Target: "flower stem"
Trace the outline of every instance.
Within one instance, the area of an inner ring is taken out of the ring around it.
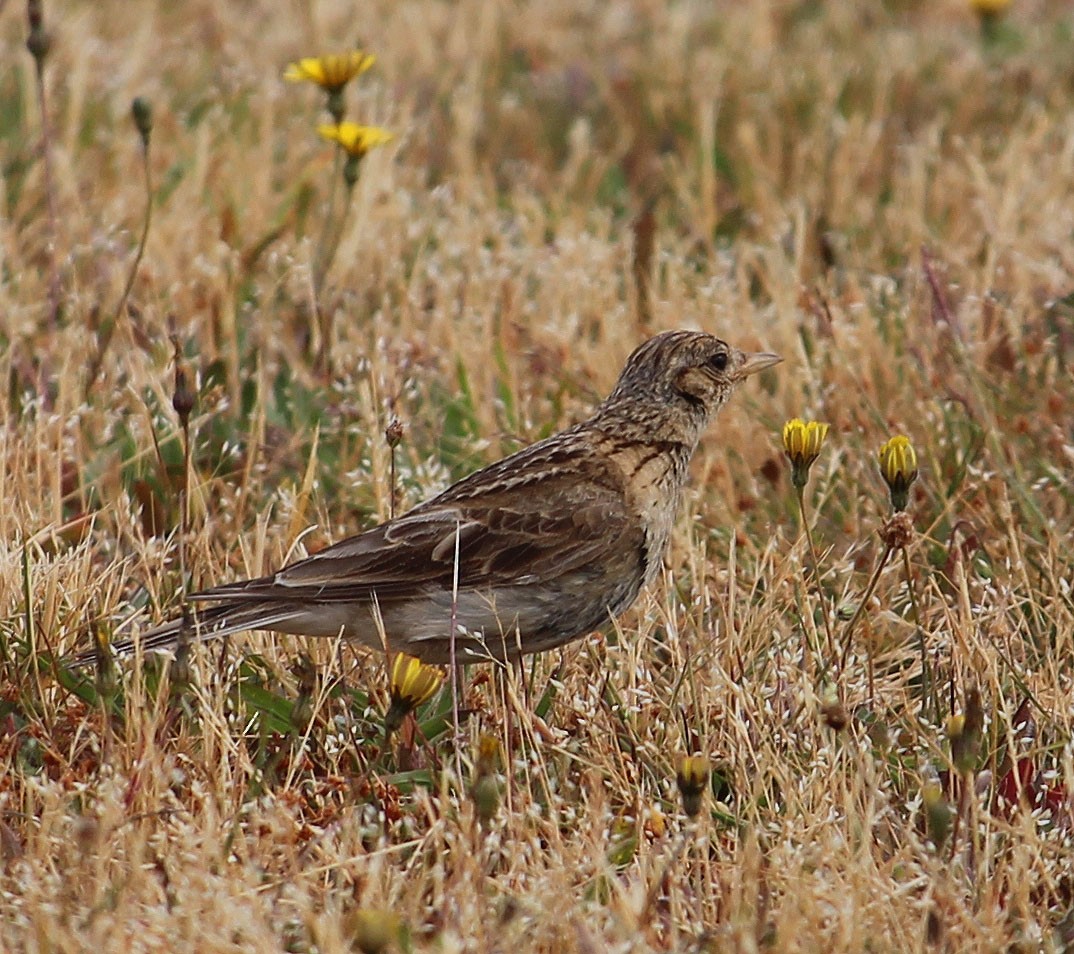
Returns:
[[[319,296],[328,268],[325,262],[329,240],[332,233],[338,187],[341,176],[342,151],[336,148],[334,158],[330,189],[320,233],[314,252],[312,275],[313,284],[315,295]]]
[[[334,256],[336,243],[332,238],[337,232],[334,221],[336,214],[336,207],[339,181],[341,177],[342,150],[336,149],[334,158],[330,190],[325,213],[317,243],[314,249],[311,276],[314,304],[318,331],[321,337],[317,359],[317,367],[325,372],[330,351],[331,319],[326,314],[322,300],[323,287]]]
[[[100,373],[106,353],[112,342],[116,328],[123,314],[145,251],[151,224],[152,200],[152,186],[148,139],[144,139],[142,146],[142,162],[146,201],[141,234],[135,256],[130,266],[124,288],[110,320],[100,328],[98,347],[87,375],[84,392],[88,395]]]
[[[874,591],[880,576],[893,550],[892,546],[886,546],[883,554],[877,564],[855,613],[847,625],[843,651],[840,663],[840,668],[845,668],[851,645],[854,631]]]
[[[801,522],[803,527],[809,548],[813,567],[813,574],[816,584],[822,612],[822,617],[827,639],[829,652],[834,659],[835,651],[835,643],[827,606],[820,583],[820,577],[819,562],[810,524],[807,514],[804,496],[804,487],[796,484],[796,492]],[[805,581],[808,589],[808,575],[804,572]]]
[[[55,329],[59,320],[62,292],[58,258],[59,224],[52,159],[51,127],[46,96],[45,63],[51,45],[51,41],[43,26],[43,9],[41,3],[30,0],[27,5],[30,28],[27,46],[34,60],[36,90],[41,116],[41,129],[40,146],[43,169],[43,180],[48,220],[48,231],[46,247],[49,266],[48,292],[49,296],[49,327]]]
[[[923,709],[928,703],[931,696],[934,720],[939,724],[940,716],[940,709],[939,700],[936,693],[928,658],[928,654],[920,610],[912,580],[911,564],[909,558],[908,549],[902,548],[903,567],[914,621],[918,637],[922,668],[922,685]]]

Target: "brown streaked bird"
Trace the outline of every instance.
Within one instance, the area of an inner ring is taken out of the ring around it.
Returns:
[[[405,652],[431,664],[449,662],[451,621],[456,620],[456,661],[502,660],[554,648],[593,631],[629,607],[659,571],[692,456],[708,423],[745,378],[782,360],[772,353],[745,353],[706,333],[676,330],[649,339],[632,353],[614,389],[589,419],[473,473],[407,513],[264,577],[218,586],[191,595],[191,601],[216,604],[191,613],[190,637],[204,639],[255,629],[305,636],[342,637],[373,647]],[[174,619],[148,631],[137,641],[145,651],[167,649],[176,645],[182,621]],[[133,640],[113,647],[121,653],[133,650]]]

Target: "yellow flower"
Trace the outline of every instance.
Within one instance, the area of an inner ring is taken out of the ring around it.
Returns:
[[[390,680],[390,705],[385,717],[385,732],[389,735],[401,726],[403,721],[408,714],[432,697],[440,686],[444,676],[438,668],[422,663],[419,659],[400,652],[393,658]]]
[[[901,512],[907,506],[909,489],[918,476],[917,456],[912,444],[906,436],[896,435],[881,446],[878,453],[880,472],[889,488],[893,509]]]
[[[683,802],[684,810],[688,816],[693,817],[699,813],[703,794],[709,782],[710,774],[710,766],[707,758],[699,756],[684,756],[680,758],[676,775],[676,780]]]
[[[817,458],[829,430],[829,424],[815,421],[806,422],[798,418],[786,421],[782,434],[785,452],[792,465],[792,481],[797,488],[804,487],[808,479],[809,469]]]
[[[372,149],[391,141],[394,137],[392,133],[379,127],[365,126],[349,121],[345,121],[337,124],[327,124],[318,126],[318,132],[325,139],[336,143],[344,149],[349,156],[361,159]]]
[[[369,69],[375,61],[375,57],[360,50],[355,50],[344,53],[304,58],[289,65],[284,74],[284,78],[293,82],[301,82],[306,81],[314,83],[330,93],[337,93],[352,79]]]

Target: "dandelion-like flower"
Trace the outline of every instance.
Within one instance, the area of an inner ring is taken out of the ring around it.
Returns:
[[[829,424],[816,421],[806,421],[796,418],[786,422],[782,434],[785,452],[792,465],[792,481],[795,487],[802,488],[807,484],[810,468],[819,455],[829,430]]]
[[[362,158],[372,149],[390,141],[395,137],[392,133],[379,127],[361,125],[350,121],[345,121],[337,124],[326,124],[318,126],[318,132],[323,138],[336,143],[351,157]]]
[[[291,82],[312,82],[326,92],[326,109],[336,123],[341,122],[344,112],[343,89],[350,80],[369,69],[375,61],[374,56],[361,50],[355,50],[344,53],[304,58],[289,65],[283,77]]]
[[[360,50],[354,50],[345,53],[303,58],[289,65],[284,73],[284,78],[293,82],[311,82],[330,93],[338,93],[352,79],[368,70],[375,61],[375,56]]]
[[[418,658],[400,652],[393,658],[390,680],[390,705],[385,717],[385,731],[388,736],[399,728],[406,716],[433,696],[442,683],[443,673],[436,667],[424,664]]]
[[[908,502],[909,489],[918,476],[917,456],[912,444],[906,436],[896,435],[881,446],[878,453],[880,472],[889,488],[892,506],[896,512],[905,510]]]
[[[709,783],[710,773],[710,766],[707,758],[703,756],[682,756],[679,762],[676,775],[677,784],[682,798],[684,810],[689,817],[694,817],[699,813],[704,792]]]
[[[318,126],[318,131],[322,137],[339,145],[348,155],[343,170],[344,180],[349,190],[353,187],[358,177],[360,162],[371,149],[391,141],[394,137],[392,133],[379,127],[364,126],[356,123],[347,121],[334,124]]]

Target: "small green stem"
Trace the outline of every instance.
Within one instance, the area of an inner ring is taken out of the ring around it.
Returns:
[[[839,668],[845,668],[851,645],[854,631],[874,591],[880,576],[893,550],[891,546],[887,546],[870,579],[865,592],[854,615],[847,626],[843,651]]]
[[[319,237],[315,248],[312,269],[312,280],[315,298],[319,307],[320,296],[330,263],[326,261],[328,243],[333,230],[338,185],[341,175],[342,149],[336,148],[334,158],[330,191]]]
[[[345,200],[339,213],[339,217],[329,243],[323,263],[323,271],[322,282],[333,263],[343,236],[343,232],[351,205],[351,200],[354,188],[348,184],[346,188]]]
[[[84,394],[88,395],[101,371],[105,356],[112,342],[116,328],[123,314],[145,251],[151,224],[152,202],[152,185],[149,152],[149,139],[143,140],[142,159],[146,201],[142,229],[137,250],[128,273],[124,288],[110,320],[100,328],[97,350],[87,375]]]
[[[819,561],[806,508],[804,496],[804,487],[796,484],[796,492],[801,522],[805,533],[813,566],[813,574],[816,584],[822,612],[822,618],[828,643],[829,651],[834,659],[835,649],[835,643],[827,606],[820,583]],[[805,580],[808,592],[808,575],[804,573]]]
[[[931,695],[933,704],[934,718],[938,724],[940,717],[939,699],[935,694],[935,689],[929,662],[924,630],[922,624],[922,619],[913,584],[911,566],[907,548],[901,548],[903,567],[910,601],[913,618],[917,632],[922,666],[922,691],[926,706]]]
[[[315,304],[318,316],[318,322],[321,338],[317,364],[322,371],[330,372],[331,358],[331,343],[333,320],[334,316],[332,312],[326,312],[322,309],[321,294],[323,283],[333,263],[342,239],[343,231],[351,204],[353,185],[347,182],[345,199],[331,236],[322,232],[322,241],[326,243],[321,260],[321,276],[319,282],[315,282]]]
[[[130,268],[125,286],[116,308],[113,319],[113,323],[118,322],[131,292],[139,267],[144,255],[151,223],[152,201],[152,185],[149,152],[150,148],[149,141],[144,141],[142,151],[143,171],[146,199],[142,230],[135,257]]]

